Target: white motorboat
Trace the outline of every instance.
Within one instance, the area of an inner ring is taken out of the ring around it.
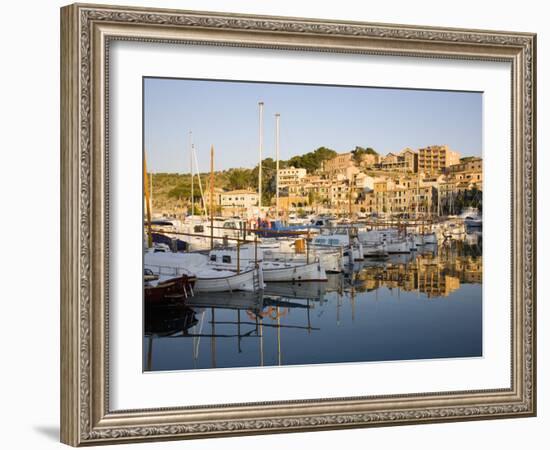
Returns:
[[[326,272],[318,261],[306,264],[288,262],[264,261],[261,265],[263,273],[264,281],[269,282],[279,282],[290,281],[294,282],[313,281],[327,281],[327,277]]]
[[[184,274],[189,275],[193,275],[196,277],[195,288],[195,292],[228,292],[237,290],[252,291],[263,289],[262,271],[255,267],[252,267],[239,273],[210,266],[206,255],[194,253],[176,253],[156,252],[146,251],[144,257],[144,267],[152,271],[154,274],[175,276]]]
[[[237,273],[230,271],[212,269],[205,271],[198,272],[195,284],[195,291],[200,292],[216,292],[235,291],[239,290],[246,291],[257,291],[263,289],[263,283],[261,283],[261,271],[257,268],[253,268]]]
[[[381,229],[379,230],[374,230],[359,232],[358,237],[361,242],[366,245],[374,243],[384,243],[388,254],[395,253],[408,253],[412,250],[416,249],[415,243],[412,237],[402,234],[396,229]]]
[[[342,250],[344,264],[353,264],[354,261],[362,261],[364,258],[364,253],[362,244],[356,238],[350,239],[349,234],[322,234],[312,239],[311,246],[313,248],[336,248]]]
[[[209,251],[208,264],[218,269],[222,269],[238,271],[242,268],[259,267],[264,281],[268,282],[291,281],[289,282],[302,281],[327,281],[326,272],[318,260],[309,263],[298,261],[277,261],[264,259],[263,250],[248,245],[240,248],[232,247],[220,248]]]
[[[264,250],[263,255],[264,261],[286,261],[298,262],[303,264],[312,261],[318,260],[327,273],[337,273],[342,272],[343,268],[342,257],[342,253],[340,249],[335,250],[329,249],[313,248],[309,250],[309,255],[306,253],[296,253],[273,250]]]

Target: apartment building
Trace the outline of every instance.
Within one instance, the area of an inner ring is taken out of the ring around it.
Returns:
[[[418,172],[435,173],[443,171],[452,165],[459,164],[460,160],[460,156],[458,152],[450,150],[447,145],[436,145],[418,149]]]

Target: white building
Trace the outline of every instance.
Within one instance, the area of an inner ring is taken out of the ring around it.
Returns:
[[[280,188],[288,187],[295,185],[301,181],[306,175],[306,169],[302,168],[296,168],[292,166],[284,169],[279,169],[278,174],[279,183],[278,184]]]

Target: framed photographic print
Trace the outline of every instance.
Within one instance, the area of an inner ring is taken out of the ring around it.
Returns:
[[[75,4],[61,9],[62,314],[61,439],[72,446],[99,444],[530,416],[536,415],[535,268],[536,35],[528,33],[457,29]]]

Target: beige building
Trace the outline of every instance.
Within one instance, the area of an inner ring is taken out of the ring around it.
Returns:
[[[462,172],[482,172],[483,167],[483,163],[482,158],[478,157],[470,157],[468,158],[463,158],[463,161],[459,161],[459,163],[451,165],[446,169],[446,173],[452,174]]]
[[[288,211],[292,210],[296,208],[300,208],[308,206],[308,198],[303,196],[290,196],[286,197],[279,197],[279,207],[280,211]],[[272,199],[272,205],[275,205],[275,199]]]
[[[214,206],[220,206],[222,203],[222,196],[224,193],[223,189],[219,188],[215,188],[214,190],[213,203]],[[206,204],[207,208],[210,208],[211,203],[210,198],[210,189],[209,189],[204,193],[204,197]]]
[[[221,204],[222,208],[227,208],[246,209],[254,207],[258,205],[259,196],[257,192],[250,191],[246,190],[235,190],[233,191],[223,192],[221,195]]]
[[[481,158],[468,158],[468,159],[458,164],[452,165],[445,170],[449,178],[457,182],[466,182],[476,186],[478,189],[482,189],[483,179],[483,164]]]
[[[391,152],[381,159],[380,158],[379,169],[386,171],[409,172],[418,172],[418,153],[409,148],[406,148],[398,153]]]
[[[460,154],[449,149],[447,145],[435,145],[419,149],[418,152],[418,172],[433,173],[443,171],[450,166],[460,163]]]
[[[306,169],[302,168],[296,168],[292,166],[285,169],[279,169],[278,174],[278,184],[279,188],[283,188],[291,186],[296,184],[300,182],[307,174]]]
[[[333,176],[339,174],[345,174],[347,169],[354,166],[354,163],[352,159],[352,152],[340,154],[333,158],[324,162],[323,171],[329,176]]]
[[[374,187],[373,191],[364,193],[356,203],[354,210],[367,213],[426,213],[432,210],[436,206],[437,196],[437,191],[435,187],[430,184],[419,183],[401,180],[379,179],[374,182]]]

